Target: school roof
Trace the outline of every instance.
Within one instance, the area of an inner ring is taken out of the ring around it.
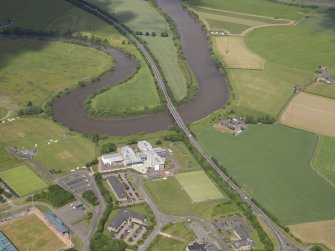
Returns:
[[[140,214],[140,213],[125,209],[121,209],[118,214],[113,218],[109,224],[109,227],[114,229],[118,229],[123,223],[125,221],[129,218],[135,219],[144,222],[146,218],[146,216],[142,214]]]
[[[14,245],[12,243],[5,235],[0,229],[0,251],[18,251]]]
[[[114,191],[119,199],[127,199],[127,195],[125,190],[125,186],[124,184],[120,182],[118,178],[114,176],[112,176],[107,178],[108,183],[111,185]]]
[[[69,230],[59,218],[54,215],[50,213],[45,213],[44,215],[47,221],[54,226],[57,230],[59,232],[63,234],[68,233],[69,231]]]

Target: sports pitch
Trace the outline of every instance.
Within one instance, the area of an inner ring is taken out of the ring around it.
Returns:
[[[183,173],[175,175],[175,176],[177,180],[192,200],[194,202],[204,202],[202,201],[221,199],[223,198],[223,195],[206,175],[203,171],[195,171],[197,172],[193,172]]]
[[[1,226],[1,229],[19,250],[37,250],[50,251],[59,250],[66,245],[61,241],[58,238],[45,224],[34,215],[28,215],[28,216],[12,221],[7,224]]]
[[[4,171],[0,173],[0,177],[20,196],[23,196],[34,192],[35,191],[43,189],[47,187],[47,184],[31,171],[27,166],[23,165]]]

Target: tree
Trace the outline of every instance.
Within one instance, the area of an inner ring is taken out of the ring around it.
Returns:
[[[162,32],[161,35],[161,37],[168,37],[168,33],[166,32]]]
[[[159,139],[156,141],[156,145],[161,145],[162,143],[163,142]]]
[[[312,251],[323,251],[323,248],[319,246],[314,246],[309,250]]]
[[[150,34],[151,33],[147,32],[146,31],[145,36],[149,36]]]
[[[101,146],[101,153],[104,154],[112,152],[115,152],[117,149],[117,145],[111,142],[109,143],[107,143]]]
[[[27,107],[31,107],[33,105],[32,101],[29,100],[27,103]]]
[[[151,35],[151,36],[155,37],[156,36],[156,32],[152,32]]]

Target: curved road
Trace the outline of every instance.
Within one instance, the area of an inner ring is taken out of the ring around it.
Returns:
[[[112,55],[116,62],[116,66],[114,70],[95,83],[75,90],[59,99],[54,105],[54,113],[56,120],[68,127],[81,132],[90,133],[98,133],[110,135],[128,135],[143,132],[153,132],[168,128],[174,121],[168,112],[162,112],[155,114],[136,118],[122,119],[115,119],[95,118],[86,114],[84,107],[84,101],[90,94],[94,93],[103,88],[115,85],[125,80],[135,71],[137,64],[132,58],[126,56],[120,51],[111,47],[106,47],[105,50]],[[178,109],[183,120],[187,123],[196,121],[210,114],[216,110],[224,106],[229,97],[229,92],[223,75],[216,67],[210,56],[208,39],[198,23],[184,11],[178,1],[158,1],[163,10],[173,14],[172,18],[176,21],[176,24],[181,36],[181,41],[184,53],[188,62],[198,81],[199,87],[199,92],[197,98],[189,104]],[[142,53],[146,58],[151,68],[155,67],[154,62],[148,61],[147,52],[142,46],[137,39],[127,32],[127,36],[134,42]],[[94,13],[116,25],[108,16],[100,12]],[[85,8],[91,11],[98,11],[86,4]]]

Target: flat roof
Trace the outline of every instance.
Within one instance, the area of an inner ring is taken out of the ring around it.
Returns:
[[[127,199],[127,194],[125,190],[125,186],[124,184],[120,182],[118,178],[114,176],[111,176],[107,178],[108,183],[110,184],[113,190],[116,194],[119,199]]]
[[[18,250],[2,231],[0,229],[0,251],[18,251]]]
[[[125,209],[121,209],[117,215],[113,218],[109,224],[110,229],[111,228],[118,229],[123,223],[125,221],[129,218],[131,218],[136,219],[141,221],[145,221],[146,217],[145,215],[141,214],[140,213]]]

